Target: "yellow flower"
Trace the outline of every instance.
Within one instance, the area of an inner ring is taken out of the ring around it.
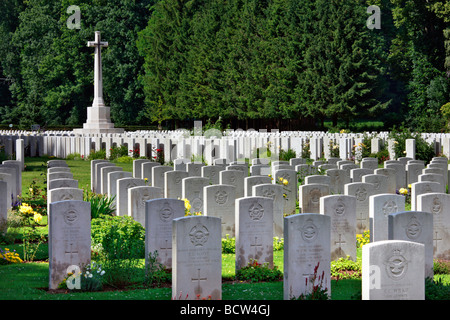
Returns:
[[[283,179],[283,181],[282,181],[284,185],[288,185],[289,182],[287,181],[289,180]]]
[[[411,189],[412,187],[411,183],[410,185],[409,183],[408,188]]]
[[[25,203],[24,203],[20,206],[19,211],[19,212],[25,215],[30,215],[34,213],[33,208],[29,205]]]
[[[184,200],[185,205],[185,209],[188,210],[192,209],[191,208],[191,206],[189,200],[185,198],[181,199]]]
[[[33,218],[36,223],[40,223],[42,219],[42,215],[38,213],[35,213]]]
[[[399,193],[404,195],[408,194],[408,190],[404,188],[400,188]]]
[[[282,182],[283,180],[282,176],[281,178],[280,176],[279,181]]]

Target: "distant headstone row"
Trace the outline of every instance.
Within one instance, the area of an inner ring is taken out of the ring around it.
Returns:
[[[86,158],[93,151],[105,150],[106,156],[110,156],[111,147],[126,145],[129,150],[137,151],[138,155],[144,157],[156,157],[156,150],[160,149],[166,161],[172,161],[183,158],[189,159],[193,156],[203,157],[210,165],[216,159],[225,159],[229,162],[236,161],[243,158],[257,158],[257,149],[261,154],[270,149],[272,160],[278,160],[279,150],[294,150],[299,157],[305,149],[309,153],[309,157],[314,160],[324,158],[328,161],[332,156],[330,145],[339,146],[339,158],[346,160],[359,158],[360,150],[357,145],[362,142],[365,136],[371,138],[371,150],[375,155],[383,145],[387,147],[391,160],[403,156],[416,159],[415,139],[407,139],[405,154],[396,155],[394,149],[394,142],[387,132],[349,133],[333,133],[317,131],[284,131],[272,130],[271,132],[250,130],[226,130],[222,132],[214,129],[203,132],[200,121],[199,127],[192,131],[181,129],[169,131],[157,131],[147,130],[119,133],[82,133],[82,131],[32,131],[16,130],[0,131],[0,142],[8,156],[15,154],[22,156],[41,156],[45,155],[65,158],[70,154],[77,153]],[[450,135],[441,133],[422,133],[421,137],[427,142],[433,145],[437,155],[442,154],[450,158]],[[17,146],[16,140],[20,140],[23,147]],[[18,150],[25,150],[22,154]]]

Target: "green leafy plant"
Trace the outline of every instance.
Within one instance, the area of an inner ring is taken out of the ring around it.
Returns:
[[[442,279],[437,279],[437,280],[429,278],[425,278],[425,300],[449,300],[450,298],[450,288],[447,284],[443,283]]]
[[[254,282],[267,281],[277,281],[282,279],[283,275],[281,271],[279,270],[277,266],[270,268],[268,263],[259,264],[257,261],[252,259],[247,266],[240,268],[236,273],[236,279],[244,281]]]
[[[115,162],[122,163],[132,163],[134,159],[132,157],[128,156],[121,156],[114,160]]]
[[[428,164],[435,155],[435,151],[433,145],[428,143],[423,139],[419,133],[412,133],[410,129],[402,127],[399,129],[393,128],[389,134],[389,138],[395,140],[394,146],[394,150],[396,158],[405,156],[406,150],[406,139],[415,139],[416,151],[416,158],[424,161]]]
[[[101,194],[97,194],[86,189],[83,192],[83,197],[84,201],[90,202],[91,206],[91,219],[98,218],[105,215],[112,216],[115,210],[114,201],[115,197],[109,197],[105,195]]]
[[[222,253],[227,253],[234,254],[235,252],[235,240],[234,236],[232,239],[229,235],[230,234],[226,234],[226,237],[221,239],[222,241]]]
[[[121,145],[123,146],[114,146],[111,148],[110,149],[110,153],[109,160],[113,160],[117,159],[121,157],[128,156],[128,149],[126,145]]]
[[[440,274],[450,274],[450,262],[448,261],[437,259],[434,260],[433,268],[433,272],[435,275]]]
[[[96,151],[92,150],[91,151],[89,155],[88,154],[87,160],[89,160],[104,159],[108,158],[106,156],[106,150],[102,150],[104,149]]]
[[[276,251],[280,251],[284,249],[284,240],[283,238],[275,237],[273,239],[273,250]]]
[[[339,279],[360,279],[362,274],[361,261],[359,258],[357,261],[350,260],[348,255],[345,259],[342,257],[338,259],[331,262],[330,271],[332,277]]]
[[[158,252],[156,251],[154,252],[150,252],[147,259],[145,281],[144,281],[147,286],[156,287],[160,287],[163,283],[167,283],[171,281],[171,271],[162,264],[158,262]]]
[[[145,230],[142,225],[131,217],[127,216],[105,216],[91,220],[91,230],[92,246],[97,249],[96,260],[103,265],[104,270],[106,271],[105,278],[105,282],[113,286],[122,286],[130,283],[136,276],[140,269],[141,259],[143,259],[145,250]]]
[[[289,148],[288,150],[280,149],[279,152],[279,160],[282,161],[288,161],[293,158],[296,158],[296,152],[293,150]]]
[[[105,270],[102,270],[102,266],[94,261],[86,266],[84,268],[83,272],[81,276],[81,290],[86,291],[99,291],[103,289],[103,277],[105,273]]]
[[[80,160],[84,160],[82,156],[78,153],[72,153],[66,156],[67,161],[68,160],[76,160],[74,161]]]

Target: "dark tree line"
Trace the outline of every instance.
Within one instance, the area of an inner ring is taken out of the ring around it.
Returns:
[[[26,128],[35,123],[47,126],[79,126],[86,120],[86,109],[93,101],[93,50],[85,45],[94,38],[94,31],[101,31],[103,40],[109,42],[109,47],[102,50],[105,101],[111,108],[112,118],[116,125],[168,125],[172,128],[191,126],[193,120],[216,122],[235,128],[272,128],[296,130],[322,128],[325,121],[348,124],[358,119],[375,119],[384,121],[387,126],[398,125],[403,121],[414,130],[439,131],[447,124],[439,109],[450,100],[449,76],[450,66],[450,4],[445,1],[381,0],[368,1],[358,0],[135,0],[81,0],[76,2],[81,14],[80,29],[69,29],[66,24],[70,14],[66,9],[73,4],[67,0],[3,0],[0,5],[0,123],[13,123]],[[368,5],[378,5],[381,10],[381,29],[370,29],[366,26]]]

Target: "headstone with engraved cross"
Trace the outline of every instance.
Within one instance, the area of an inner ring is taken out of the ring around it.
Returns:
[[[363,234],[365,230],[369,230],[370,223],[369,216],[369,197],[375,194],[375,190],[374,185],[370,183],[358,182],[354,182],[345,185],[345,190],[344,188],[345,195],[352,195],[356,197],[356,234]]]
[[[331,240],[330,245],[331,259],[335,260],[349,256],[351,260],[356,261],[356,246],[355,242],[356,234],[356,196],[340,195],[328,195],[330,196],[325,196],[320,199],[320,213],[331,217]]]
[[[273,267],[273,202],[272,198],[260,197],[249,197],[236,199],[235,209],[236,211],[235,217],[236,229],[236,261],[235,263],[236,271],[246,266],[254,260],[261,264],[268,263],[269,267]]]
[[[57,289],[59,283],[67,277],[67,269],[73,265],[77,266],[80,270],[91,261],[91,210],[89,202],[77,200],[68,200],[64,201],[59,201],[50,203],[49,226],[49,289]]]
[[[303,294],[307,294],[312,292],[314,286],[322,284],[322,289],[326,289],[329,296],[331,296],[331,291],[330,266],[331,262],[330,247],[330,236],[331,220],[330,216],[314,213],[304,213],[289,216],[284,218],[284,299],[287,300],[298,297]]]
[[[393,213],[405,211],[405,196],[396,194],[384,193],[382,194],[373,195],[369,197],[369,205],[370,237],[370,242],[381,241],[388,240],[388,216]]]
[[[231,185],[216,184],[203,187],[204,215],[217,217],[221,219],[222,226],[222,230],[221,234],[222,238],[230,237],[235,238],[235,199],[236,187]]]
[[[185,214],[185,210],[184,201],[176,199],[167,199],[161,198],[159,199],[147,200],[145,203],[145,255],[146,266],[149,262],[150,255],[156,255],[157,261],[168,268],[172,268],[172,219],[183,217]]]
[[[220,218],[207,216],[188,216],[179,218],[173,220],[172,252],[173,256],[172,265],[172,298],[178,300],[200,300],[204,299],[219,300],[222,298],[222,265],[221,224]]]
[[[419,195],[417,198],[417,210],[420,211],[430,212],[433,216],[433,243],[434,247],[433,254],[434,259],[450,260],[450,216],[447,208],[450,206],[450,194],[442,193],[429,193],[427,194]]]

